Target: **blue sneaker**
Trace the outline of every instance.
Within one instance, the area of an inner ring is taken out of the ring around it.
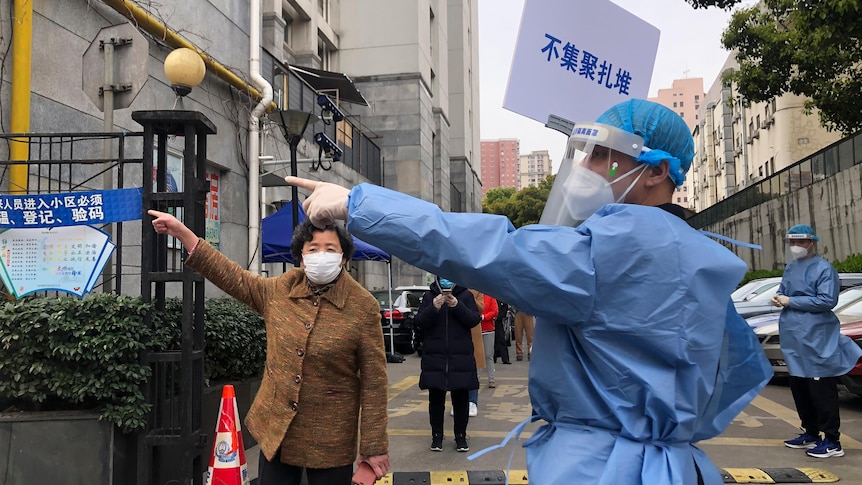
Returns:
[[[818,446],[819,442],[820,441],[818,437],[804,433],[796,438],[784,441],[785,446],[796,449],[812,449]]]
[[[844,452],[840,444],[831,442],[829,439],[823,439],[818,446],[806,452],[806,455],[818,458],[824,458],[844,456]]]

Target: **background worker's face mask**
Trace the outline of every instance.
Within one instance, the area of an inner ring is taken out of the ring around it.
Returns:
[[[801,234],[788,234],[786,237],[786,248],[785,255],[787,264],[807,258],[809,255],[814,242],[809,236]]]
[[[611,126],[595,123],[577,123],[569,140],[566,152],[540,220],[540,224],[575,226],[582,222],[606,204],[624,201],[626,197],[649,166],[641,164],[625,172],[621,172],[618,162],[613,159],[624,159],[619,154],[636,159],[647,149],[643,146],[643,138]],[[626,189],[622,190],[619,196],[614,195],[613,185],[623,180],[631,180]],[[637,178],[630,177],[637,172]]]

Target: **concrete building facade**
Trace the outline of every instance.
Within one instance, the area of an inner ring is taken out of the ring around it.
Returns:
[[[277,107],[321,112],[315,102],[317,87],[296,77],[291,68],[299,66],[346,73],[369,106],[344,102],[338,92],[327,91],[347,116],[344,122],[309,127],[299,147],[299,175],[349,185],[370,181],[435,203],[447,211],[481,211],[479,143],[477,2],[473,0],[371,0],[363,2],[340,0],[266,0],[261,2],[260,55],[261,76],[272,85]],[[177,45],[171,32],[225,68],[223,74],[208,70],[203,82],[184,99],[184,109],[201,111],[219,130],[208,142],[208,167],[220,176],[220,250],[245,266],[253,257],[249,249],[254,236],[249,219],[249,114],[257,103],[250,77],[250,5],[248,1],[227,2],[209,0],[148,2],[124,0],[48,0],[34,3],[32,48],[29,132],[103,132],[103,114],[78,85],[83,73],[82,56],[105,27],[127,24],[144,33],[146,47],[145,81],[129,107],[114,110],[114,131],[137,132],[142,128],[130,117],[133,111],[171,108],[176,99],[163,72],[164,59]],[[322,170],[307,160],[317,159],[318,149],[311,137],[315,131],[324,131],[345,150],[357,154],[353,164],[337,163]],[[284,162],[290,154],[281,132],[262,116],[259,154]],[[355,276],[369,289],[388,285],[385,264],[351,263]],[[271,213],[291,197],[289,187],[275,186],[263,189],[261,218]],[[425,283],[425,272],[397,261],[392,264],[393,284]],[[10,116],[11,76],[4,76],[0,85],[0,107],[5,124]],[[147,33],[143,22],[128,19],[131,10],[141,10],[158,29]],[[8,46],[14,24],[6,21],[0,25],[0,42]],[[5,49],[4,70],[12,71],[13,51]],[[11,13],[13,0],[0,0],[0,10]],[[281,264],[264,266],[271,276],[283,270]],[[8,157],[8,146],[2,146],[0,156]],[[367,167],[375,159],[382,162],[380,167]],[[2,180],[0,190],[8,190],[8,180]],[[286,175],[284,163],[275,175]],[[210,285],[209,295],[220,293]],[[226,81],[232,74],[238,81]]]
[[[804,98],[790,94],[759,103],[745,102],[738,93],[735,85],[725,86],[720,74],[708,91],[698,113],[698,122],[693,131],[696,153],[688,178],[691,182],[690,208],[698,212],[826,147],[841,138],[840,133],[828,131],[820,125],[817,113],[804,113]],[[732,53],[721,69],[723,73],[738,67]]]

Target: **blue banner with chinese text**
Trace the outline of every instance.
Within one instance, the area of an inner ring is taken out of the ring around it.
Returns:
[[[142,215],[142,188],[128,188],[124,189],[79,192],[15,195],[0,195],[0,229],[21,228],[38,228],[83,225],[95,225],[141,219]]]

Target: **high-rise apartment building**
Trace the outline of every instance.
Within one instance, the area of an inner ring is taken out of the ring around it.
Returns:
[[[698,123],[700,106],[705,97],[702,78],[685,78],[673,80],[671,88],[658,90],[658,95],[648,100],[664,105],[681,116],[692,131]],[[686,208],[690,208],[691,194],[691,182],[688,176],[683,185],[675,189],[672,202]]]
[[[519,160],[519,173],[517,190],[520,190],[527,187],[537,187],[546,177],[552,173],[552,161],[550,158],[548,150],[542,150],[540,151],[532,151],[530,154],[520,155]]]
[[[509,187],[519,189],[519,139],[500,139],[498,140],[481,140],[481,169],[480,176],[482,183],[482,198],[489,189],[500,187]]]

